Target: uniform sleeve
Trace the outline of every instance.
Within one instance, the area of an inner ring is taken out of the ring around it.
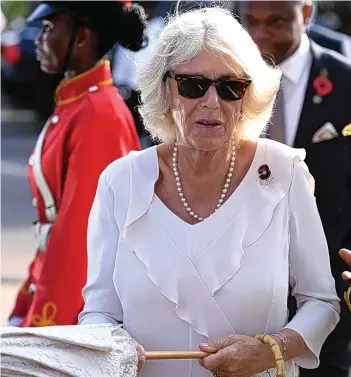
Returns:
[[[335,287],[335,282],[332,276],[327,243],[314,196],[314,179],[310,174],[305,163],[299,160],[296,163],[293,181],[290,191],[290,206],[291,210],[290,223],[290,249],[289,253],[290,275],[290,284],[292,288],[292,295],[296,298],[298,311],[286,327],[291,329],[300,334],[309,348],[309,352],[295,359],[296,363],[300,366],[309,369],[316,368],[319,363],[319,356],[322,345],[339,321],[340,306]]]
[[[121,305],[113,283],[113,272],[115,263],[116,253],[118,247],[119,231],[113,212],[113,198],[106,182],[104,175],[100,178],[96,196],[89,218],[88,233],[88,274],[87,283],[83,291],[85,303],[84,310],[79,316],[79,324],[88,324],[111,323],[123,322],[123,317]]]
[[[28,312],[21,326],[41,326],[77,324],[78,316],[83,307],[82,289],[86,283],[87,265],[87,228],[89,215],[94,198],[99,177],[103,170],[114,160],[128,153],[131,148],[139,146],[136,139],[134,145],[130,142],[130,136],[119,129],[115,119],[103,119],[100,115],[99,119],[91,119],[90,123],[76,125],[69,141],[66,175],[64,182],[63,194],[57,218],[50,232],[42,273],[36,287],[36,292]],[[127,141],[122,138],[126,135]]]
[[[34,265],[35,259],[31,264],[29,268],[29,276],[25,282],[22,285],[17,295],[15,304],[14,308],[9,317],[9,322],[10,324],[14,324],[16,322],[19,324],[23,319],[26,315],[31,304],[32,300],[32,295],[29,290],[29,287],[32,282],[31,280],[32,270]],[[11,322],[11,320],[16,317],[18,319],[14,322]],[[18,321],[19,318],[22,318],[22,320]]]

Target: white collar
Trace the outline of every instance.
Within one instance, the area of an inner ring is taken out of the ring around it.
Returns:
[[[284,76],[290,81],[295,84],[299,83],[302,77],[303,73],[305,69],[312,61],[312,54],[310,48],[310,42],[307,35],[303,33],[300,45],[294,53],[281,63],[280,68],[282,71]]]

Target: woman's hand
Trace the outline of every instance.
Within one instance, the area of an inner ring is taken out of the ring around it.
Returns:
[[[231,335],[226,337],[209,341],[208,345],[202,344],[200,346],[201,351],[214,353],[200,360],[200,364],[206,369],[211,371],[215,376],[224,377],[248,377],[266,370],[275,366],[274,356],[269,346],[258,340],[252,337],[240,335]]]
[[[350,265],[351,265],[351,251],[346,249],[341,249],[339,252],[340,255],[343,260]],[[351,272],[347,271],[346,271],[342,273],[342,278],[350,283],[351,286]]]
[[[145,363],[145,350],[143,346],[136,342],[136,347],[138,359],[138,365],[137,363],[138,371],[139,373],[141,369],[142,369]]]

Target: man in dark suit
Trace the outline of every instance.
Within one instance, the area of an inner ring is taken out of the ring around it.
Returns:
[[[341,304],[341,319],[336,329],[328,338],[323,347],[320,357],[321,363],[317,370],[301,370],[301,377],[347,377],[351,362],[351,313],[348,309],[344,295],[348,288],[341,278],[341,273],[348,268],[337,253],[341,247],[351,249],[351,104],[350,98],[351,70],[350,60],[335,52],[318,45],[307,37],[305,30],[311,16],[312,6],[305,1],[243,1],[238,4],[238,12],[252,37],[259,47],[263,56],[279,65],[283,73],[280,97],[281,109],[277,108],[268,131],[270,137],[280,135],[280,141],[297,148],[304,148],[307,154],[306,161],[311,173],[314,177],[316,186],[315,195],[328,243],[332,270]],[[276,122],[279,112],[281,113],[280,122]],[[275,132],[280,127],[282,132]]]
[[[307,33],[308,37],[321,46],[326,48],[331,49],[345,56],[346,57],[351,59],[351,37],[347,35],[327,28],[313,23],[310,23],[307,28]]]

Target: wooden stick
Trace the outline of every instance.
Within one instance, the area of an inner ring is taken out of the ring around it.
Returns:
[[[257,334],[256,333],[255,338],[260,340],[264,343],[269,345],[270,346],[275,358],[276,366],[277,374],[276,372],[276,377],[285,377],[285,370],[284,359],[279,346],[275,340],[274,339],[274,338],[266,334]]]
[[[151,359],[157,360],[164,359],[201,359],[211,354],[205,352],[199,351],[146,351],[145,354],[146,359],[152,360]]]

